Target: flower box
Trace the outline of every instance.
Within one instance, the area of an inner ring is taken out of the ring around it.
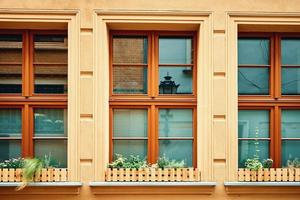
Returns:
[[[268,169],[268,168],[261,169],[257,171],[250,170],[248,169],[240,168],[238,171],[238,181],[245,182],[287,182],[291,182],[300,181],[300,168],[272,168]]]
[[[180,181],[182,182],[186,181],[193,182],[200,181],[200,172],[198,169],[190,168],[176,168],[178,169],[170,168],[162,169],[158,168],[130,169],[126,168],[126,169],[122,168],[118,169],[114,168],[112,169],[108,168],[106,172],[106,181],[111,182],[109,181],[130,182],[161,182],[159,181],[169,182],[176,181],[176,182]]]
[[[63,168],[51,168],[47,169],[42,169],[39,176],[37,178],[35,175],[34,179],[34,182],[63,182],[68,180],[68,178],[67,169]],[[4,169],[0,169],[0,182],[21,182],[22,180],[22,169],[12,169],[2,168]]]

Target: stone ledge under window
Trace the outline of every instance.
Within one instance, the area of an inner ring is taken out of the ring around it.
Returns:
[[[36,182],[30,183],[22,190],[18,191],[15,189],[23,183],[19,182],[0,182],[0,195],[5,194],[57,194],[71,194],[76,195],[74,194],[79,194],[79,189],[83,184],[80,182]]]
[[[224,185],[228,194],[288,194],[300,194],[300,182],[224,182]]]
[[[90,182],[89,186],[91,186],[93,194],[177,194],[198,194],[209,195],[213,192],[217,182]]]

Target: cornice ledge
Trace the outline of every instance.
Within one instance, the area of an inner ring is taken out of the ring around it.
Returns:
[[[14,8],[0,8],[0,14],[42,14],[59,15],[75,15],[79,13],[81,11],[78,9],[32,9]]]
[[[145,16],[190,16],[209,16],[213,13],[210,11],[197,11],[177,10],[135,10],[117,9],[96,9],[94,10],[97,15],[135,15],[140,16],[138,15]]]
[[[233,17],[300,17],[300,12],[274,12],[256,11],[250,11],[252,12],[246,11],[229,11],[227,12],[226,12],[228,16]]]

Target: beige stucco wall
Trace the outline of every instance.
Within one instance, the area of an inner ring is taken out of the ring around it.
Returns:
[[[124,199],[132,199],[132,195],[94,195],[87,185],[90,181],[99,181],[103,180],[105,164],[108,159],[108,88],[107,31],[109,27],[118,28],[123,28],[130,23],[132,29],[139,27],[143,28],[192,29],[199,31],[199,48],[198,75],[198,90],[199,98],[198,111],[200,116],[198,122],[198,157],[199,165],[203,173],[203,180],[219,182],[212,195],[190,195],[186,196],[158,195],[135,195],[134,198],[141,199],[200,199],[282,199],[284,196],[255,194],[251,195],[228,195],[223,185],[224,181],[232,181],[236,179],[237,146],[236,133],[236,61],[236,38],[237,24],[241,23],[250,24],[262,23],[271,24],[286,24],[297,25],[300,21],[300,0],[162,0],[0,0],[0,19],[10,15],[17,20],[22,20],[22,16],[37,22],[41,19],[35,16],[46,16],[45,22],[61,22],[68,23],[70,46],[71,50],[69,64],[69,86],[74,88],[70,90],[69,119],[70,123],[69,127],[69,164],[71,172],[71,181],[81,181],[85,184],[76,195],[53,195],[55,191],[46,196],[34,195],[27,194],[23,196],[17,195],[6,195],[0,194],[0,199]],[[298,199],[299,195],[285,194],[283,199]],[[145,24],[140,26],[135,20],[142,19]],[[171,26],[178,22],[181,26]],[[163,23],[167,26],[158,25]]]

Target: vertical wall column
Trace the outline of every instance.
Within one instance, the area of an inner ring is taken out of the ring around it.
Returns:
[[[80,126],[79,147],[80,151],[79,155],[80,163],[80,180],[84,182],[88,182],[94,179],[94,139],[95,141],[94,134],[94,80],[93,49],[93,28],[81,28],[80,35]]]
[[[226,178],[226,116],[227,108],[226,109],[227,102],[226,93],[227,88],[226,73],[226,36],[225,32],[226,26],[226,16],[225,12],[215,12],[213,16],[214,16],[213,37],[213,106],[213,169],[213,179],[218,182],[223,182]]]

